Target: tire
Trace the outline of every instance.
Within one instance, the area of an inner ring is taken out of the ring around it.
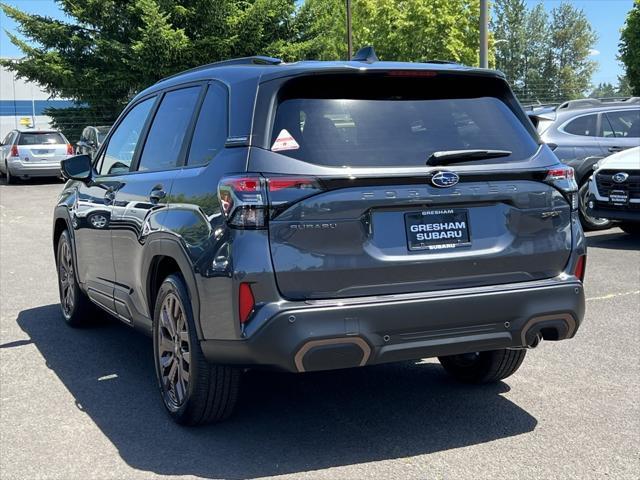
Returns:
[[[209,364],[203,355],[197,336],[192,310],[184,281],[181,275],[173,274],[165,279],[159,290],[155,304],[153,323],[153,347],[156,376],[162,399],[168,413],[177,423],[192,426],[218,422],[229,417],[234,409],[238,396],[241,374],[240,369],[228,366]]]
[[[639,236],[640,234],[640,223],[636,223],[624,222],[618,225],[625,233],[635,236]]]
[[[589,231],[605,230],[610,228],[614,225],[611,220],[600,218],[590,216],[587,210],[588,189],[589,177],[581,183],[578,191],[579,199],[579,212],[580,220],[584,230]]]
[[[17,183],[15,177],[12,176],[9,168],[8,163],[5,163],[5,168],[6,184],[9,185]]]
[[[517,371],[526,356],[526,349],[513,350],[507,349],[489,351],[440,357],[438,358],[445,371],[461,382],[468,383],[480,384],[497,382],[508,377]]]
[[[58,283],[60,298],[60,304],[63,317],[67,324],[73,327],[82,327],[92,324],[101,313],[94,305],[79,287],[75,273],[73,258],[73,248],[68,231],[64,230],[61,235],[58,242],[56,256],[56,263],[58,274]]]

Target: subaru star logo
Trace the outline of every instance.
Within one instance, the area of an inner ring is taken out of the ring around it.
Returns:
[[[447,171],[442,171],[434,174],[431,179],[432,184],[437,187],[443,188],[450,187],[456,185],[459,181],[459,177],[456,173]]]
[[[619,172],[612,176],[612,180],[617,183],[622,183],[626,181],[627,180],[629,176],[627,173],[623,172]]]

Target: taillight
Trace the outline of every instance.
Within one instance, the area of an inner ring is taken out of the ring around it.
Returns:
[[[241,324],[246,323],[254,308],[255,304],[254,296],[249,283],[242,282],[244,283],[240,283],[238,296],[239,302],[239,319]]]
[[[73,146],[71,144],[67,144],[67,155],[73,155],[74,151],[73,150]]]
[[[13,157],[19,157],[19,155],[18,146],[14,144],[15,145],[12,145],[10,152],[10,156]]]
[[[265,187],[265,180],[261,177],[257,175],[251,175],[249,176],[225,177],[220,180],[218,187],[218,194],[222,209],[229,225],[239,228],[256,229],[266,227],[267,201]]]
[[[302,199],[323,191],[319,181],[314,177],[274,175],[266,177],[255,174],[224,177],[218,185],[218,194],[222,209],[229,225],[239,228],[252,229],[266,228],[267,221],[292,204]]]
[[[559,190],[565,197],[570,204],[573,210],[577,210],[579,206],[578,201],[578,187],[575,178],[574,170],[571,166],[562,165],[548,170],[544,181]]]
[[[582,255],[580,256],[579,256],[574,269],[574,275],[583,283],[584,279],[586,271],[586,255]]]

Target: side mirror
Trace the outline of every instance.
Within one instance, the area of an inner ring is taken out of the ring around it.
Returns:
[[[68,178],[85,182],[89,181],[92,176],[92,161],[90,155],[77,155],[63,160],[61,163],[61,168],[64,175]]]

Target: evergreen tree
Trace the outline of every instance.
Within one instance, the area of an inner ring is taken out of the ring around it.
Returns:
[[[634,4],[628,15],[624,26],[622,30],[619,46],[620,59],[624,64],[626,72],[625,76],[631,91],[633,95],[640,96],[640,0],[635,0]]]

